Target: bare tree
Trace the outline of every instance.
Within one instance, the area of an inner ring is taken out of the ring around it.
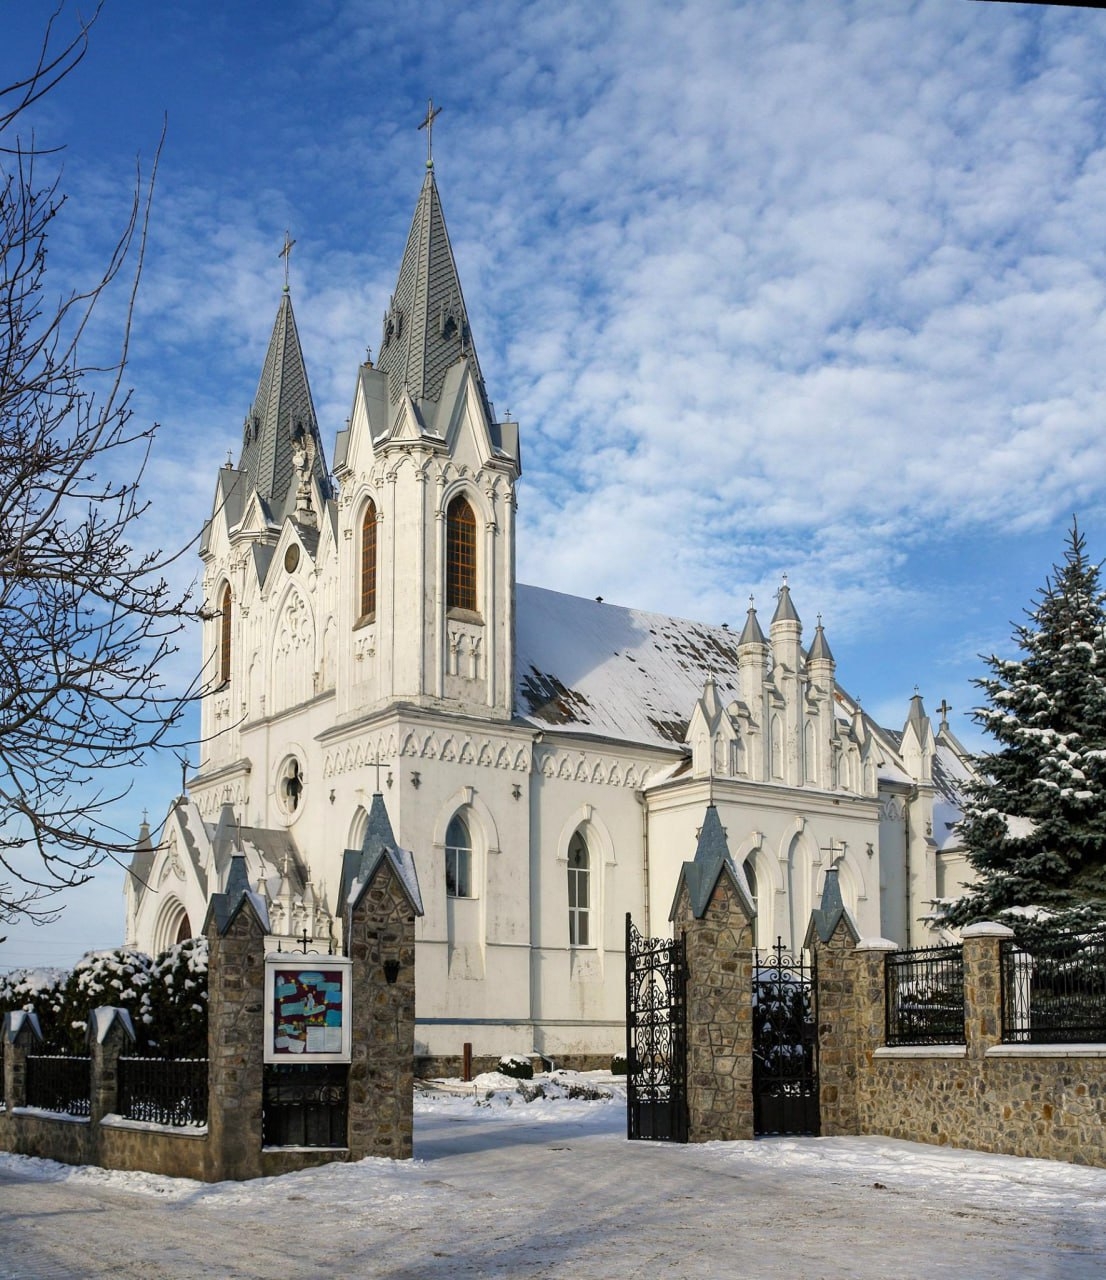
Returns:
[[[136,426],[123,382],[136,291],[141,271],[157,157],[147,181],[138,171],[129,218],[103,270],[89,287],[61,293],[47,271],[48,239],[67,199],[59,189],[55,152],[18,132],[31,106],[73,71],[86,53],[90,22],[84,22],[74,39],[59,42],[48,25],[36,66],[27,78],[0,90],[0,866],[0,920],[53,918],[59,891],[84,883],[104,856],[130,854],[130,839],[110,823],[110,806],[128,791],[126,772],[165,737],[181,715],[183,700],[167,691],[158,673],[188,615],[188,599],[174,594],[164,576],[172,557],[135,551],[136,526],[145,508],[138,489],[157,425]],[[126,299],[115,355],[107,362],[87,357],[93,312],[113,284]]]

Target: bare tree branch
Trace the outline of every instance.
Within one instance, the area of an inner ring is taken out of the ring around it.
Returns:
[[[187,700],[168,690],[158,672],[191,613],[188,597],[175,596],[165,574],[175,555],[135,550],[136,525],[147,508],[139,490],[157,425],[136,425],[123,381],[163,133],[147,180],[138,168],[129,215],[102,271],[90,287],[65,293],[57,304],[46,300],[48,239],[65,202],[56,177],[38,178],[47,150],[15,133],[24,111],[69,75],[83,58],[99,8],[60,52],[52,52],[54,18],[47,27],[36,67],[28,77],[0,90],[0,868],[0,919],[53,917],[59,891],[86,882],[102,858],[130,856],[131,844],[109,821],[110,807],[128,793],[129,783],[104,787],[104,774],[132,768],[178,724]],[[87,362],[80,351],[98,303],[125,270],[129,278],[118,353],[109,364]]]

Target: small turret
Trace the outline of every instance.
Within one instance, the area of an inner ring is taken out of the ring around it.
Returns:
[[[818,663],[825,663],[831,666],[835,665],[835,661],[825,636],[821,615],[819,615],[814,638],[807,657],[808,666]]]

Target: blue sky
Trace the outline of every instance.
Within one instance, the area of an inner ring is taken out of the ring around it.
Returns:
[[[162,423],[148,478],[145,544],[173,548],[196,531],[209,510],[216,468],[239,443],[281,291],[284,228],[295,238],[291,290],[326,447],[349,413],[356,365],[379,334],[423,172],[426,134],[415,131],[430,96],[444,107],[434,131],[435,168],[489,394],[523,426],[518,555],[519,580],[629,605],[739,626],[751,592],[766,617],[782,572],[808,629],[822,613],[841,679],[883,723],[900,726],[915,684],[931,709],[947,697],[957,733],[977,745],[968,717],[980,653],[1008,647],[1010,627],[1058,557],[1074,511],[1095,557],[1106,556],[1106,318],[1106,98],[1106,12],[954,0],[822,0],[413,3],[405,8],[372,0],[166,5],[107,0],[83,64],[35,113],[40,142],[65,145],[63,185],[72,197],[51,251],[57,289],[96,270],[130,202],[136,155],[147,167],[168,118],[129,371],[138,418]],[[121,872],[108,866],[49,930],[11,929],[0,965],[73,961],[85,947],[115,945],[122,935]],[[24,73],[54,0],[3,0],[0,81]],[[145,805],[158,822],[179,784],[175,767],[144,770],[117,818],[134,829]],[[168,676],[183,684],[200,660],[191,635]],[[56,21],[59,36],[77,22],[70,4]]]

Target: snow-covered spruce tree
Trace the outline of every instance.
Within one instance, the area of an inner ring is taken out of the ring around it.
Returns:
[[[1013,634],[1020,656],[986,659],[989,674],[977,682],[987,701],[973,715],[998,746],[977,760],[981,778],[970,787],[960,831],[979,882],[949,912],[950,923],[962,925],[981,919],[1000,919],[1026,932],[1024,908],[1039,908],[1048,913],[1048,931],[1106,924],[1106,595],[1100,582],[1100,566],[1088,560],[1083,536],[1074,520],[1062,560]]]

